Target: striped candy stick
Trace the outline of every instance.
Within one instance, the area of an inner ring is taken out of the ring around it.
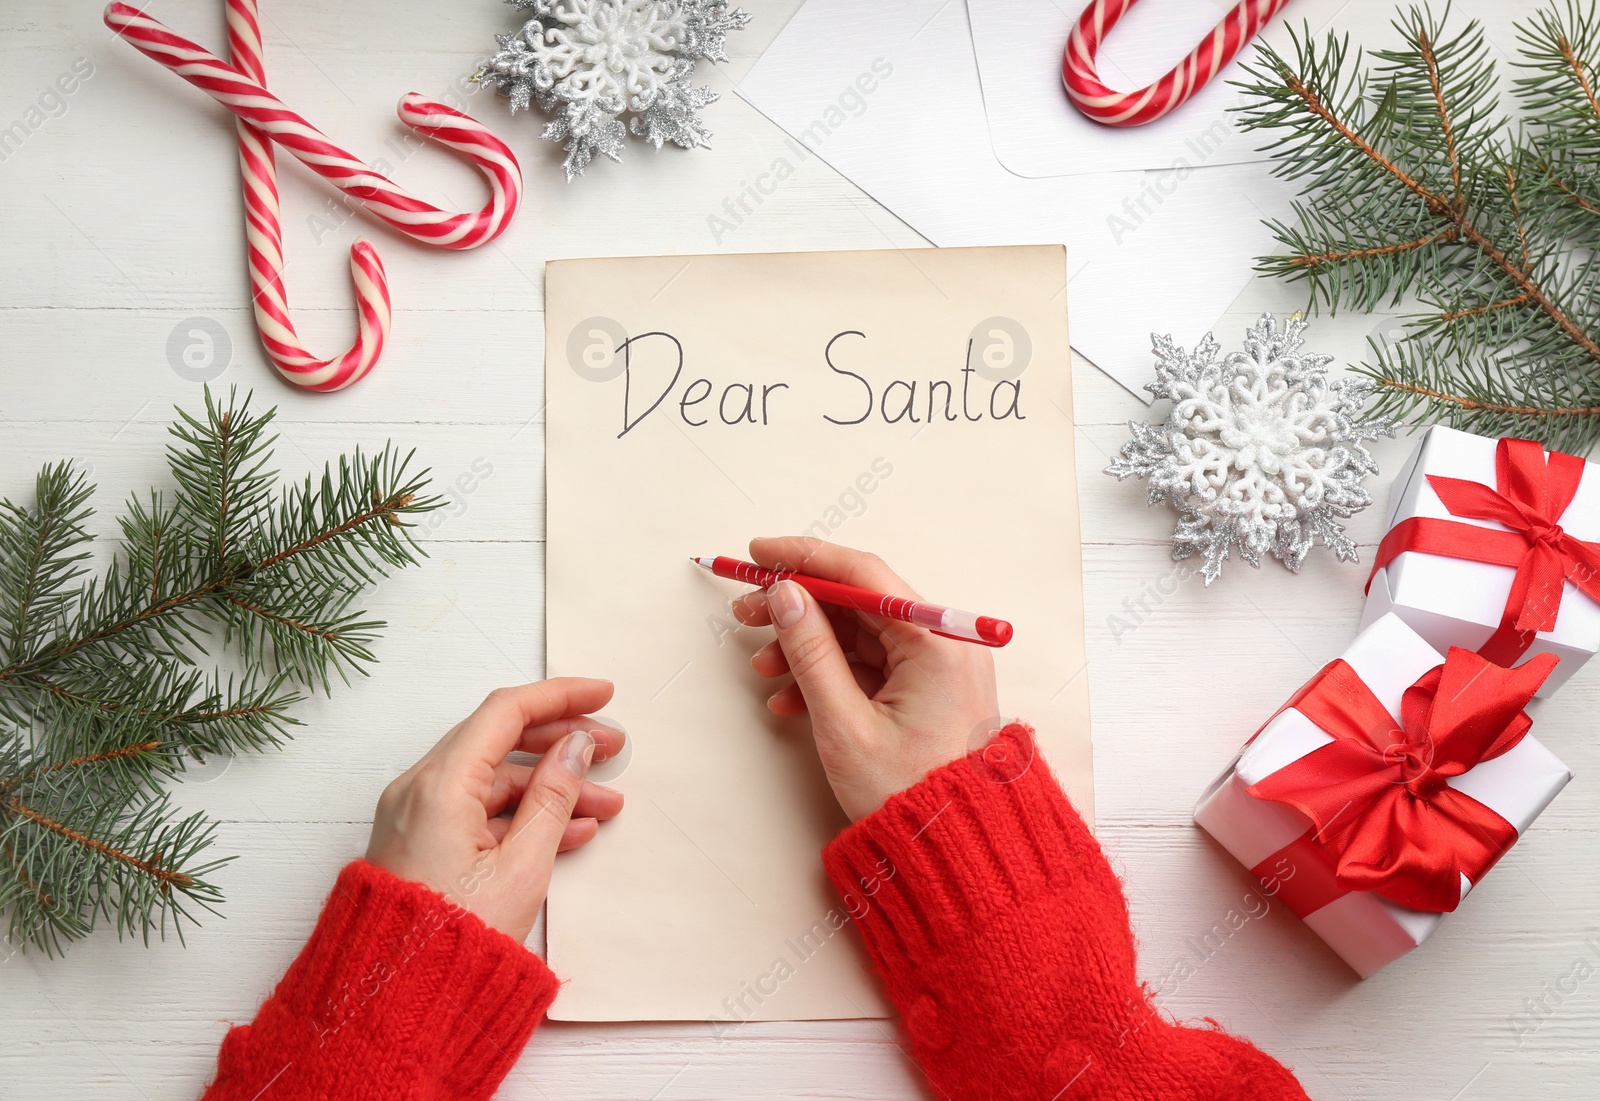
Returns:
[[[1289,0],[1241,0],[1188,56],[1155,83],[1131,92],[1116,92],[1102,83],[1097,74],[1096,54],[1107,33],[1138,0],[1092,0],[1073,28],[1063,55],[1062,78],[1067,94],[1076,107],[1089,118],[1108,126],[1135,126],[1160,118],[1186,101],[1228,63],[1285,4]]]
[[[305,349],[290,318],[282,279],[283,255],[275,157],[271,141],[242,118],[236,120],[246,217],[246,238],[254,314],[259,337],[269,360],[284,378],[302,388],[318,391],[339,390],[359,380],[375,365],[389,333],[391,310],[385,271],[375,248],[364,240],[357,240],[351,249],[350,263],[358,314],[358,334],[353,347],[334,359],[318,359]],[[259,83],[266,82],[256,0],[226,0],[230,58],[240,71]]]
[[[361,201],[365,209],[408,236],[425,243],[451,249],[471,249],[496,238],[506,227],[520,202],[521,180],[519,165],[509,148],[478,121],[441,103],[408,92],[396,109],[400,120],[415,131],[459,152],[482,171],[490,188],[490,201],[480,210],[453,214],[420,200],[337,145],[284,104],[256,80],[129,5],[118,0],[106,7],[105,24],[140,51],[207,93],[346,194]]]

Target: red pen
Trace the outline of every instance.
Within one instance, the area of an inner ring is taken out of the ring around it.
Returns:
[[[691,558],[696,564],[718,576],[766,588],[781,580],[792,580],[820,601],[919,626],[945,637],[996,647],[1003,646],[1011,640],[1014,630],[1009,622],[945,607],[920,600],[889,595],[830,580],[813,577],[790,570],[773,570],[729,556]]]

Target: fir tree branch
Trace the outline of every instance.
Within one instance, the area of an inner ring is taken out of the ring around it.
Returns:
[[[1470,242],[1497,268],[1507,276],[1596,363],[1600,363],[1600,346],[1572,321],[1535,281],[1529,273],[1514,263],[1473,225],[1465,210],[1457,207],[1448,198],[1429,189],[1375,148],[1349,125],[1330,111],[1313,91],[1291,72],[1284,69],[1282,76],[1286,87],[1301,99],[1310,112],[1320,118],[1355,149],[1380,167],[1420,200],[1433,215],[1450,223],[1455,232],[1453,237]],[[1304,266],[1317,266],[1309,261],[1315,258],[1295,257],[1293,261]]]
[[[1593,213],[1600,214],[1600,204],[1591,202],[1580,195],[1568,185],[1559,179],[1552,179],[1553,185],[1567,195],[1576,206]]]
[[[24,775],[8,778],[0,777],[0,795],[7,794],[15,789],[53,773],[68,769],[117,762],[130,757],[158,753],[162,747],[161,741],[152,739],[137,743],[94,753],[84,754],[65,760],[39,765]]]
[[[371,582],[422,557],[406,520],[439,504],[425,493],[428,475],[409,471],[410,456],[387,446],[372,455],[357,450],[313,477],[281,487],[270,467],[272,411],[256,417],[236,394],[219,404],[207,390],[203,417],[180,412],[167,453],[176,493],[131,498],[119,518],[121,548],[100,576],[83,581],[89,487],[66,463],[41,472],[31,509],[0,501],[0,852],[0,909],[9,915],[11,938],[52,952],[113,916],[120,932],[165,933],[170,922],[180,938],[195,906],[211,909],[221,896],[206,878],[222,861],[204,858],[214,830],[203,814],[176,817],[163,786],[191,757],[276,744],[298,723],[286,709],[303,697],[291,685],[323,686],[374,660],[371,645],[382,625],[353,606]],[[200,661],[232,643],[242,672],[225,682]]]
[[[415,495],[411,492],[400,492],[349,519],[338,524],[333,527],[269,555],[256,566],[257,571],[267,570],[359,528],[375,520],[392,523],[414,503]]]
[[[1574,81],[1578,87],[1593,119],[1600,122],[1600,101],[1597,97],[1587,64],[1578,56],[1566,34],[1560,32],[1555,36],[1559,53],[1571,72]]]
[[[1325,252],[1290,257],[1289,262],[1297,266],[1311,268],[1320,267],[1325,265],[1392,255],[1425,247],[1445,241],[1455,240],[1458,232],[1455,227],[1448,227],[1435,233],[1412,240],[1386,245]]]
[[[241,402],[231,390],[227,407],[219,407],[206,388],[204,421],[179,410],[180,420],[169,431],[177,443],[168,448],[169,466],[177,483],[180,514],[191,518],[194,534],[209,547],[216,571],[224,571],[231,564],[239,542],[248,538],[270,496],[275,477],[267,467],[276,437],[266,434],[276,411],[258,417],[250,414],[248,395]]]
[[[233,596],[228,596],[228,603],[249,613],[275,624],[329,643],[337,642],[341,636],[336,629],[324,629],[278,615]]]
[[[167,729],[214,725],[237,727],[239,732],[223,741],[242,741],[247,744],[278,743],[273,733],[295,722],[285,710],[300,697],[282,690],[282,676],[259,689],[248,679],[236,697],[231,688],[226,698],[216,683],[206,686],[198,672],[188,675],[157,667],[150,669],[130,669],[127,674],[107,675],[102,671],[63,671],[79,683],[68,683],[35,674],[21,675],[14,686],[105,717],[126,717]],[[0,712],[21,723],[30,718],[9,699],[0,695]],[[186,733],[175,739],[189,745],[195,737]]]
[[[1525,304],[1529,300],[1527,294],[1523,293],[1513,297],[1494,302],[1457,310],[1443,312],[1439,316],[1441,321],[1454,321],[1498,310]]]
[[[193,877],[162,864],[159,852],[150,858],[143,858],[110,845],[54,819],[25,803],[18,796],[13,796],[0,805],[8,812],[27,818],[39,826],[87,850],[107,859],[116,861],[161,883],[164,890],[173,888],[188,889],[194,885]]]
[[[282,743],[290,726],[299,725],[287,709],[303,697],[286,689],[283,675],[264,680],[249,676],[223,686],[215,676],[208,679],[199,672],[152,665],[100,667],[88,662],[57,669],[54,677],[30,675],[17,684],[40,697],[35,707],[55,706],[49,725],[59,733],[66,733],[76,721],[93,726],[118,721],[148,727],[162,740],[194,753],[249,750]],[[0,696],[0,709],[15,721],[27,719],[17,706]],[[58,749],[65,746],[58,737],[51,740]]]
[[[269,553],[259,564],[237,563],[201,584],[149,604],[76,638],[66,640],[54,647],[0,669],[0,681],[40,670],[80,649],[113,639],[152,621],[185,611],[207,598],[225,595],[226,590],[252,575],[278,567],[377,523],[393,528],[401,526],[400,516],[437,508],[437,499],[419,499],[415,489],[408,488],[388,495],[368,508],[323,530]],[[230,600],[239,606],[269,617],[270,613]],[[158,578],[152,588],[160,589]]]
[[[1528,121],[1528,130],[1539,153],[1538,166],[1567,205],[1584,215],[1584,220],[1571,226],[1569,230],[1592,239],[1600,230],[1600,189],[1596,188],[1595,158],[1600,155],[1600,102],[1597,98],[1596,62],[1600,49],[1600,16],[1592,5],[1568,1],[1562,14],[1547,10],[1518,25],[1521,77],[1514,81]]]
[[[107,624],[75,639],[69,639],[50,649],[0,671],[0,680],[33,672],[88,646],[114,638],[147,622],[185,608],[202,598],[218,591],[232,582],[234,578],[232,574],[219,577],[203,585],[147,606],[131,615]]]
[[[1342,37],[1297,37],[1288,58],[1263,47],[1241,110],[1244,128],[1274,132],[1275,174],[1303,181],[1293,223],[1268,222],[1285,254],[1260,259],[1260,270],[1307,282],[1312,306],[1374,308],[1381,302],[1421,301],[1433,311],[1408,315],[1402,345],[1374,344],[1374,359],[1357,368],[1375,383],[1379,413],[1404,416],[1424,408],[1467,430],[1541,438],[1552,447],[1582,448],[1600,440],[1600,219],[1600,112],[1595,75],[1600,56],[1600,15],[1592,3],[1569,1],[1519,24],[1520,49],[1513,84],[1525,122],[1515,125],[1498,107],[1496,62],[1475,21],[1456,34],[1420,6],[1401,13],[1395,24],[1404,46],[1371,53],[1379,64],[1368,67]]]
[[[1542,417],[1583,417],[1600,415],[1600,405],[1574,408],[1536,408],[1475,399],[1467,396],[1446,393],[1400,380],[1379,376],[1373,376],[1378,384],[1390,389],[1402,391],[1456,406],[1467,411]]]
[[[1459,217],[1464,217],[1467,204],[1463,193],[1460,155],[1453,132],[1450,112],[1446,105],[1437,56],[1426,32],[1421,32],[1418,37],[1441,129],[1449,163],[1454,199],[1451,209]]]
[[[0,641],[0,656],[13,659],[31,645],[40,631],[57,623],[69,599],[64,587],[84,572],[81,564],[89,554],[77,549],[90,539],[82,525],[90,511],[85,506],[93,490],[83,475],[64,462],[42,470],[35,484],[36,504],[32,510],[22,509],[8,501],[0,501],[0,609],[5,621]]]

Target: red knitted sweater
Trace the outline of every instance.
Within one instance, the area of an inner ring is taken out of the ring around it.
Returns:
[[[1092,835],[1034,751],[1029,731],[1019,725],[1007,728],[987,752],[950,763],[844,831],[823,853],[827,871],[850,905],[927,1078],[951,1101],[1300,1101],[1307,1097],[1289,1071],[1245,1041],[1212,1028],[1183,1028],[1160,1017],[1136,977],[1134,945],[1120,886]],[[228,1032],[206,1101],[277,1099],[486,1099],[492,1096],[555,995],[559,983],[536,955],[429,890],[357,860],[343,870],[306,947],[251,1024]],[[1027,769],[990,767],[995,749]]]

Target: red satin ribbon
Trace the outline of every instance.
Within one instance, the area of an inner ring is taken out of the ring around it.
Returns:
[[[1496,447],[1496,489],[1475,482],[1429,474],[1427,479],[1451,515],[1496,521],[1511,530],[1501,531],[1435,518],[1411,517],[1394,526],[1380,543],[1367,584],[1369,589],[1374,575],[1404,551],[1415,551],[1511,567],[1516,570],[1500,625],[1478,652],[1497,664],[1510,665],[1529,649],[1537,632],[1554,629],[1567,579],[1589,596],[1600,602],[1600,544],[1581,541],[1564,532],[1558,522],[1574,497],[1587,465],[1581,458],[1557,452],[1546,453],[1537,441],[1501,438]]]
[[[1279,900],[1297,917],[1303,919],[1349,892],[1348,888],[1339,883],[1332,864],[1316,840],[1314,832],[1307,832],[1250,869],[1251,873],[1261,885],[1264,893]]]
[[[1247,788],[1254,797],[1290,804],[1312,820],[1313,830],[1257,866],[1270,869],[1276,859],[1288,856],[1293,873],[1279,877],[1291,885],[1304,861],[1308,837],[1332,864],[1339,891],[1373,891],[1411,909],[1446,912],[1459,905],[1462,875],[1475,884],[1516,841],[1516,829],[1499,814],[1445,782],[1513,748],[1526,734],[1532,722],[1522,709],[1558,662],[1554,655],[1540,654],[1511,670],[1466,650],[1452,646],[1445,662],[1426,673],[1404,692],[1398,723],[1342,658],[1324,667],[1290,703],[1335,739]],[[1331,900],[1326,883],[1313,876],[1287,902],[1316,909]]]

